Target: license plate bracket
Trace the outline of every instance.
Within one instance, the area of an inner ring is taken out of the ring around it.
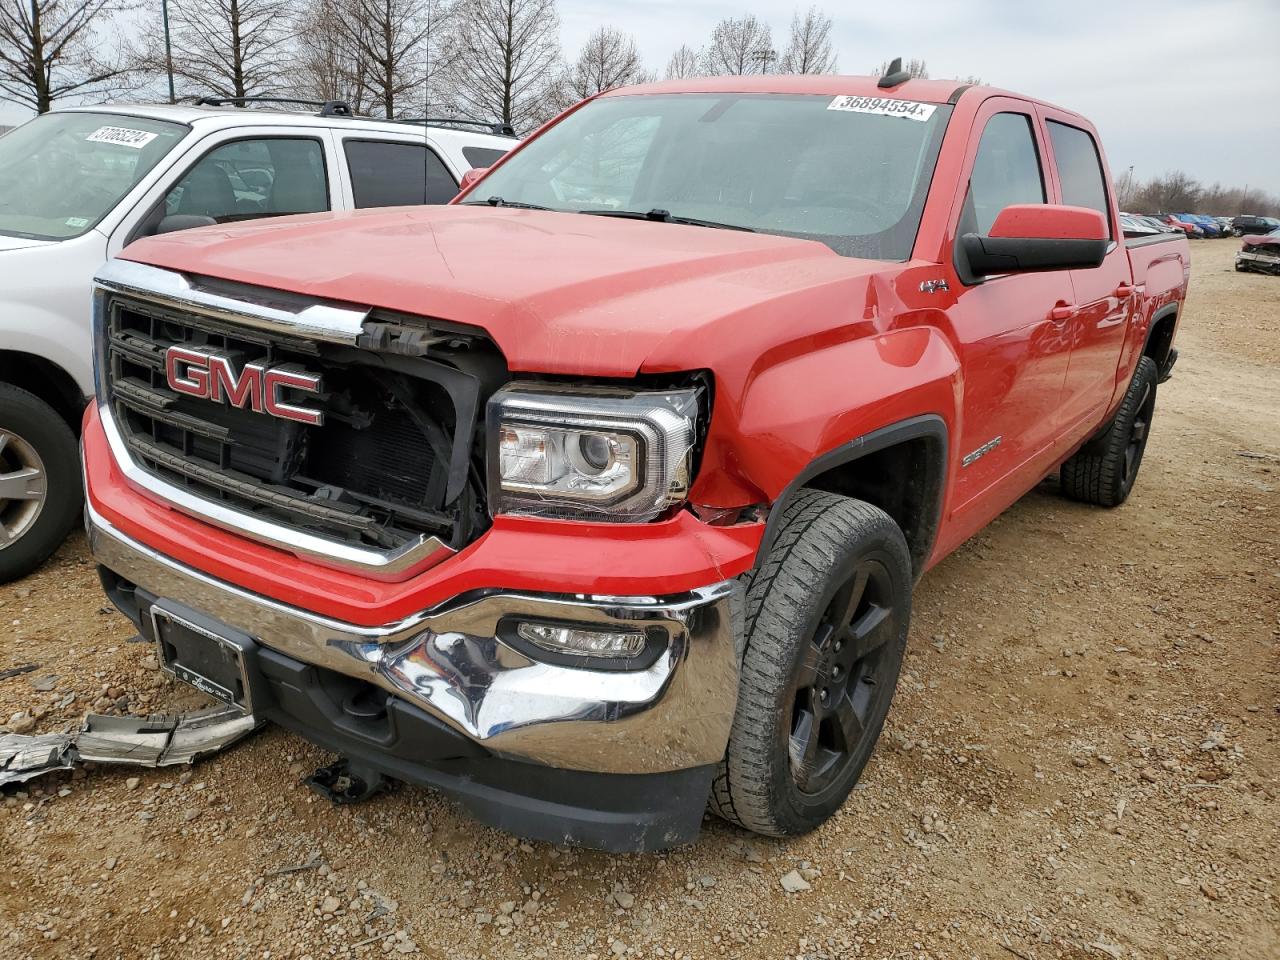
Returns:
[[[172,607],[161,601],[150,606],[150,619],[161,668],[172,676],[193,686],[213,698],[249,714],[253,708],[250,679],[246,659],[254,645],[251,638],[223,625]]]

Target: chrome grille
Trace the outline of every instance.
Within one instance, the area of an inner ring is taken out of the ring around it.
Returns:
[[[114,295],[106,306],[104,337],[104,383],[112,417],[135,465],[167,482],[242,513],[348,543],[392,551],[429,535],[447,543],[458,539],[458,513],[445,503],[456,415],[451,394],[436,383],[377,365],[359,351],[230,324],[206,316]],[[307,405],[323,410],[323,425],[311,426],[173,391],[166,380],[164,352],[176,345],[232,357],[238,366],[256,361],[271,367],[294,365],[322,375],[323,393],[304,397]]]

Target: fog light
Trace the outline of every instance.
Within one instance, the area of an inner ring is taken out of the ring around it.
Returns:
[[[539,623],[521,622],[517,628],[518,635],[523,639],[543,649],[554,652],[589,657],[616,658],[634,658],[645,649],[646,637],[643,632],[615,632],[556,626]]]

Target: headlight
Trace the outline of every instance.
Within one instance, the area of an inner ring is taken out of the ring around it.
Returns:
[[[496,393],[488,404],[488,489],[491,511],[568,518],[641,522],[651,520],[685,498],[690,483],[699,404],[699,390],[643,391],[607,388],[591,391],[536,384],[513,384]]]

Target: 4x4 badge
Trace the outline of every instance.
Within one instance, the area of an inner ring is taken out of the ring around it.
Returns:
[[[282,391],[288,389],[317,395],[321,389],[321,375],[282,366],[270,368],[258,362],[247,363],[238,375],[230,360],[222,356],[175,345],[168,348],[165,355],[166,379],[169,387],[177,393],[222,403],[313,426],[321,426],[324,421],[323,411],[283,402]]]

